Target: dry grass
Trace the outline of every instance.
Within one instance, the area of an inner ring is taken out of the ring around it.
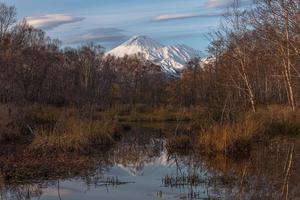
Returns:
[[[109,147],[114,143],[114,135],[117,129],[116,125],[111,121],[103,122],[86,120],[75,118],[69,118],[67,119],[62,119],[52,130],[41,128],[36,130],[37,135],[33,140],[29,147],[31,150],[39,152],[69,152],[88,153],[94,150],[97,150]]]
[[[263,131],[260,123],[250,119],[245,120],[237,123],[229,124],[231,123],[220,125],[221,124],[216,124],[210,127],[206,130],[201,131],[199,138],[199,144],[202,150],[209,153],[217,152],[232,153],[238,152],[243,153],[248,153],[250,147],[249,144],[252,139]]]
[[[99,118],[95,117],[95,112],[89,109],[83,110],[72,108],[59,108],[48,106],[33,105],[28,107],[18,108],[11,106],[14,111],[8,111],[8,105],[0,105],[0,111],[2,119],[0,119],[0,144],[5,145],[16,144],[25,141],[27,145],[26,148],[28,151],[32,151],[38,154],[46,154],[58,152],[69,152],[88,153],[94,150],[110,147],[113,144],[119,127],[116,122],[110,119]]]
[[[257,113],[252,116],[255,119],[263,122],[266,129],[265,132],[271,135],[280,135],[299,136],[300,134],[300,111],[292,112],[289,108],[280,106],[269,106],[263,109],[259,109]]]
[[[16,108],[12,105],[0,105],[0,144],[15,143],[24,142],[28,143],[29,150],[42,154],[52,152],[80,152],[87,153],[97,149],[105,148],[113,144],[119,127],[114,120],[127,121],[177,121],[192,120],[199,119],[202,129],[200,132],[198,141],[199,145],[204,152],[248,152],[251,148],[251,144],[256,138],[268,135],[268,137],[277,134],[296,135],[300,135],[300,112],[291,112],[288,108],[280,106],[270,106],[258,109],[257,113],[247,113],[239,120],[222,124],[205,121],[202,108],[186,109],[187,108],[178,109],[171,107],[148,109],[142,107],[135,110],[128,110],[128,106],[105,111],[98,108],[87,108],[83,109],[67,108],[59,108],[48,106],[33,105],[25,108]],[[190,145],[190,138],[177,137],[169,140],[169,145],[170,149],[176,149]]]
[[[219,152],[240,155],[248,155],[252,145],[258,138],[263,139],[263,138],[267,139],[278,134],[283,135],[296,136],[300,135],[300,112],[293,112],[288,109],[290,108],[279,106],[271,106],[258,109],[257,113],[247,113],[239,120],[235,122],[222,124],[217,123],[200,131],[199,138],[199,145],[202,151],[208,153],[214,153]]]
[[[118,127],[115,122],[109,119],[104,120],[104,119],[95,117],[94,111],[90,115],[85,111],[77,110],[73,108],[64,109],[60,110],[56,109],[47,108],[42,112],[34,110],[32,115],[44,122],[35,128],[35,137],[29,147],[29,149],[38,152],[69,152],[88,153],[94,150],[97,150],[109,147],[114,143],[114,137],[118,129]]]

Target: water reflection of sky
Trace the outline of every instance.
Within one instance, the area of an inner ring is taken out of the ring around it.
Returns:
[[[117,176],[121,181],[132,182],[127,184],[116,186],[101,187],[97,187],[93,185],[87,186],[85,182],[77,180],[73,180],[64,181],[60,182],[60,194],[62,199],[71,200],[77,200],[88,199],[93,200],[104,199],[108,199],[115,200],[113,199],[136,200],[147,199],[151,200],[156,199],[172,199],[179,198],[186,195],[190,192],[190,188],[170,188],[162,186],[162,178],[167,174],[174,174],[178,173],[177,167],[173,165],[160,165],[156,164],[154,165],[146,166],[142,171],[135,175],[129,171],[129,170],[119,166],[112,167],[109,171],[105,173],[104,177],[112,177]],[[44,190],[43,195],[41,199],[50,200],[57,199],[58,195],[57,185],[51,187]],[[196,190],[203,192],[203,197],[207,197],[205,188],[197,187]],[[162,198],[158,197],[158,193],[161,191],[162,193]]]
[[[173,175],[175,176],[183,173],[187,175],[189,169],[188,165],[189,159],[188,157],[175,163],[175,157],[168,157],[166,149],[162,150],[159,156],[149,159],[145,157],[146,161],[140,160],[143,163],[135,163],[131,162],[125,163],[117,163],[111,168],[105,171],[102,177],[104,181],[108,177],[117,177],[122,182],[128,182],[128,183],[116,186],[105,186],[97,187],[93,182],[87,186],[85,181],[79,180],[68,180],[60,182],[60,195],[62,199],[71,200],[76,200],[88,199],[92,200],[105,199],[115,200],[113,199],[133,200],[150,199],[148,200],[159,199],[178,199],[187,196],[191,190],[191,187],[180,187],[176,188],[164,187],[161,179],[167,175]],[[58,199],[58,189],[57,184],[43,190],[43,196],[39,199],[46,200]],[[200,186],[192,189],[204,195],[203,198],[207,198],[206,189],[202,186]],[[149,148],[153,145],[141,145],[145,148]]]
[[[15,186],[8,185],[0,188],[0,199],[7,200],[21,199],[48,200],[97,200],[101,199],[114,200],[192,199],[188,196],[195,191],[199,198],[236,199],[281,199],[281,190],[284,179],[287,154],[290,150],[291,145],[295,145],[289,140],[276,140],[270,145],[262,145],[254,149],[251,158],[237,161],[222,157],[213,157],[207,158],[194,153],[187,155],[169,154],[165,147],[165,140],[161,136],[161,128],[159,131],[149,128],[135,128],[129,132],[125,133],[122,140],[111,152],[107,153],[108,159],[107,165],[103,159],[97,170],[80,178],[72,175],[63,180],[49,181],[43,181],[39,184],[22,184]],[[288,180],[289,186],[289,199],[299,199],[300,195],[299,184],[299,168],[300,147],[298,144],[295,149],[294,159],[292,164],[291,175]],[[173,187],[167,186],[163,184],[163,178],[167,177],[180,177],[181,174],[195,175],[199,176],[203,182],[199,182],[197,187],[189,185]],[[117,177],[120,184],[116,185],[107,184],[107,179]]]

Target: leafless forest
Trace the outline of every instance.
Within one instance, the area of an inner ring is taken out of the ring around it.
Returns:
[[[251,109],[255,112],[257,107],[273,104],[287,105],[294,111],[299,103],[300,93],[300,2],[288,0],[276,1],[263,0],[258,2],[251,10],[232,8],[226,17],[220,30],[210,34],[211,43],[208,48],[209,58],[204,62],[199,59],[195,59],[189,62],[179,78],[172,78],[165,76],[158,66],[144,60],[141,56],[118,58],[104,56],[104,50],[101,46],[90,44],[77,48],[61,48],[59,40],[48,38],[45,32],[29,26],[26,21],[17,22],[15,8],[1,4],[0,13],[0,57],[1,77],[0,102],[53,104],[59,106],[74,105],[78,106],[94,104],[107,108],[117,105],[143,106],[203,106],[218,113],[227,113],[229,116],[231,112]]]

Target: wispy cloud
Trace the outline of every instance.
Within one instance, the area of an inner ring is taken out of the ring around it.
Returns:
[[[177,20],[191,18],[199,17],[203,18],[208,17],[216,17],[220,16],[224,14],[224,12],[213,12],[209,13],[205,13],[203,14],[195,13],[187,13],[167,14],[163,14],[155,17],[153,20],[158,22],[163,21]]]
[[[234,4],[234,0],[207,0],[205,4],[207,6],[205,7],[212,8],[224,8]],[[239,3],[242,6],[249,4],[250,4],[254,1],[252,0],[240,0]]]
[[[207,0],[206,5],[207,7],[214,8],[224,7],[228,6],[234,2],[233,0]]]
[[[129,38],[124,34],[124,30],[116,28],[96,28],[98,29],[93,29],[85,31],[84,33],[78,34],[63,42],[66,44],[78,44],[92,42],[103,43],[107,43],[112,44],[119,43]]]
[[[47,30],[55,28],[64,24],[70,23],[74,23],[80,21],[81,21],[85,18],[81,17],[76,17],[68,15],[62,14],[48,14],[46,15],[37,16],[33,16],[27,17],[25,18],[29,24],[37,28]]]

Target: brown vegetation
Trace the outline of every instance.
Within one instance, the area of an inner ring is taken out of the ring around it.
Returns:
[[[207,153],[224,153],[230,155],[245,155],[249,154],[253,144],[262,140],[266,141],[276,135],[299,136],[300,132],[300,113],[291,111],[291,110],[285,107],[275,106],[270,106],[262,109],[258,109],[256,113],[248,113],[240,119],[232,123],[218,124],[214,124],[201,130],[199,134],[199,143],[201,151]]]
[[[29,146],[30,150],[39,153],[53,153],[57,151],[60,152],[89,152],[95,149],[99,150],[111,146],[114,142],[114,136],[116,129],[115,123],[109,121],[105,122],[94,121],[71,117],[56,122],[58,125],[51,130],[43,128],[36,129],[37,134]]]
[[[93,115],[73,108],[59,108],[42,106],[36,105],[20,109],[12,105],[2,105],[1,114],[2,117],[1,124],[0,140],[2,145],[18,144],[27,146],[24,147],[28,151],[43,155],[48,154],[62,152],[60,153],[67,152],[88,153],[94,150],[99,150],[111,146],[119,136],[117,134],[119,127],[116,122],[110,119],[97,119],[90,117]],[[10,114],[7,110],[11,110]],[[12,113],[13,111],[17,116]]]

